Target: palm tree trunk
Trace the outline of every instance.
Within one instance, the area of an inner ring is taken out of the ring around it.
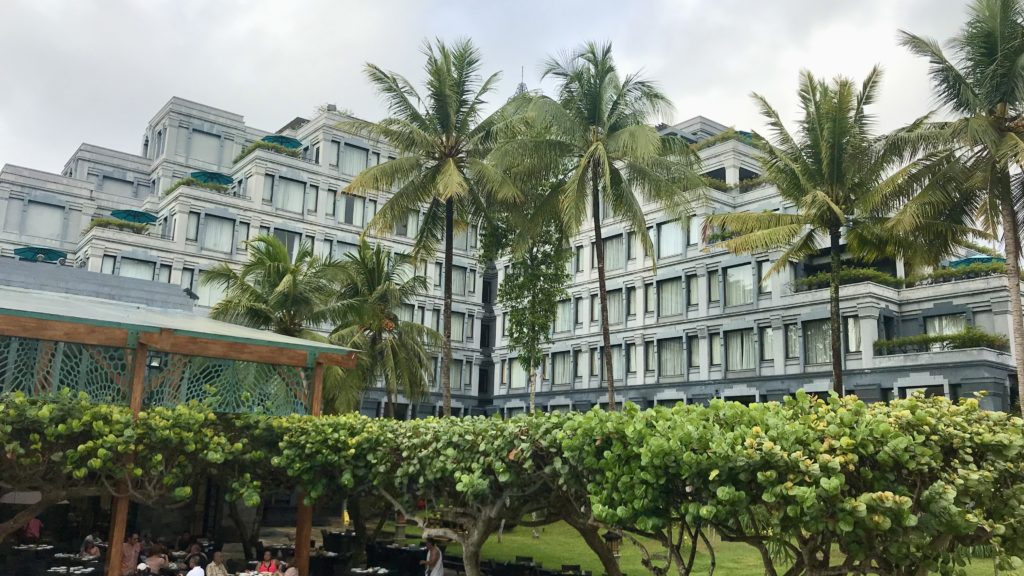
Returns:
[[[450,383],[451,345],[452,280],[453,254],[454,199],[447,199],[445,206],[445,230],[443,296],[443,340],[442,344],[441,375],[443,402],[443,417],[451,416],[451,394]]]
[[[395,406],[395,395],[388,384],[387,386],[386,397],[386,416],[390,418],[394,419],[395,414],[394,410]]]
[[[529,413],[532,414],[535,409],[536,378],[535,370],[532,366],[528,371],[529,377]]]
[[[1004,241],[1006,252],[1007,283],[1009,292],[1013,342],[1013,355],[1016,368],[1018,392],[1018,402],[1024,415],[1024,315],[1022,311],[1020,284],[1020,249],[1016,218],[1013,208],[1006,202],[1002,202],[1002,216],[1004,231]]]
[[[839,277],[841,264],[840,227],[834,226],[829,229],[830,237],[831,259],[830,282],[830,325],[831,355],[833,378],[833,389],[839,396],[843,395],[842,339],[842,325],[840,311],[839,288]]]
[[[616,410],[613,368],[611,353],[610,332],[608,318],[608,311],[605,266],[605,258],[601,225],[600,200],[598,183],[600,176],[599,167],[595,162],[592,167],[591,179],[592,183],[592,207],[599,282],[600,317],[602,336],[602,355],[604,363],[608,393],[608,408],[611,412]]]

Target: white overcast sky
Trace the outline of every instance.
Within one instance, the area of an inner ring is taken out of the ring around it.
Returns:
[[[789,118],[794,115],[798,72],[804,67],[823,77],[839,74],[860,78],[876,63],[884,64],[886,76],[876,113],[883,129],[903,125],[933,106],[925,65],[896,44],[898,28],[946,41],[964,21],[966,0],[358,0],[0,0],[0,165],[7,163],[58,172],[81,141],[137,153],[145,125],[172,95],[182,97],[243,114],[248,124],[272,132],[296,116],[307,116],[321,103],[334,103],[363,117],[378,119],[385,112],[361,73],[368,61],[417,79],[423,61],[419,49],[424,39],[472,37],[483,51],[485,72],[504,71],[496,103],[513,93],[523,67],[529,87],[551,88],[538,83],[538,64],[547,56],[589,40],[612,41],[620,70],[640,70],[658,82],[676,106],[670,122],[701,115],[740,129],[762,129],[763,124],[748,94],[759,91]]]

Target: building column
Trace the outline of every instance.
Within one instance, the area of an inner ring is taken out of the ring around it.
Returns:
[[[771,323],[773,334],[773,354],[774,358],[773,362],[775,375],[777,379],[781,378],[785,373],[786,355],[786,333],[785,326],[782,321],[781,317],[773,317]]]
[[[872,306],[858,308],[858,314],[860,325],[861,355],[863,369],[872,369],[874,356],[873,348],[874,344],[879,338],[878,330],[879,308]]]

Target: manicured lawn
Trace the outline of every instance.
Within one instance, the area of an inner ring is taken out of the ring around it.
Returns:
[[[534,539],[530,529],[521,527],[505,532],[500,543],[496,535],[492,536],[484,546],[483,558],[503,561],[514,560],[516,556],[529,556],[547,568],[557,568],[564,564],[577,564],[595,576],[600,576],[603,572],[600,562],[573,529],[561,523],[543,527],[539,539]],[[749,576],[764,573],[759,554],[752,548],[744,544],[714,542],[716,561],[715,576]],[[624,573],[630,576],[646,576],[650,574],[641,564],[642,554],[638,547],[627,541],[623,543],[620,563]],[[993,576],[992,561],[980,559],[967,568],[969,576]],[[709,555],[703,549],[698,552],[694,574],[707,574]],[[447,553],[461,555],[460,547],[454,544],[447,547]],[[647,549],[654,555],[661,549],[653,542]],[[407,532],[410,538],[420,532],[410,526]],[[1000,575],[1020,574],[1024,572],[1013,573],[1001,572]]]

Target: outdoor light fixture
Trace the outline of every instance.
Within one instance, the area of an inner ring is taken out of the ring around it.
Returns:
[[[156,370],[160,370],[163,366],[162,365],[162,359],[161,355],[155,354],[150,354],[148,358],[147,364],[148,368]]]
[[[617,562],[620,557],[621,544],[623,537],[616,531],[608,530],[602,537],[609,548],[612,554],[616,559]]]

